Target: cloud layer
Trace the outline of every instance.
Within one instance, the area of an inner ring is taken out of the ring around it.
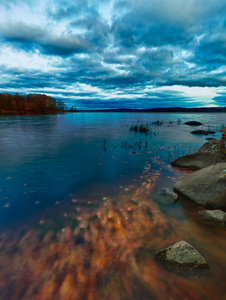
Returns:
[[[226,106],[226,2],[222,0],[209,1],[179,0],[123,0],[101,1],[79,0],[37,1],[7,0],[0,4],[0,8],[3,16],[0,22],[0,73],[1,77],[0,92],[32,92],[45,93],[81,108],[89,108],[127,107],[136,108],[176,106]]]

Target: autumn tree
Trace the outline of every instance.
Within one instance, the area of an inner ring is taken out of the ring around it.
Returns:
[[[34,112],[43,113],[54,113],[59,112],[66,111],[69,109],[68,108],[63,101],[54,99],[55,98],[42,94],[36,94],[20,95],[16,93],[14,95],[6,93],[4,94],[0,94],[0,113],[30,113]]]

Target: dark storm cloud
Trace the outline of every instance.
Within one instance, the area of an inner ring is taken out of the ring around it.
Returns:
[[[175,25],[170,25],[164,22],[159,21],[157,24],[152,20],[148,17],[140,15],[141,19],[137,19],[137,14],[138,13],[134,12],[125,16],[121,19],[116,21],[113,26],[114,35],[120,46],[129,49],[135,49],[142,46],[153,47],[165,45],[183,45],[188,44],[191,40],[191,34],[186,30],[179,27]]]
[[[162,61],[159,48],[171,46],[171,53],[166,64],[171,60],[172,64],[170,68],[182,66],[181,75],[188,80],[191,74],[190,67],[183,64],[186,62],[195,64],[197,70],[205,64],[207,72],[217,68],[219,64],[225,63],[225,26],[226,6],[225,1],[215,1],[210,3],[205,1],[178,1],[172,0],[163,2],[164,1],[143,1],[141,6],[137,1],[133,9],[128,9],[122,17],[115,17],[115,21],[113,25],[113,29],[115,33],[115,37],[122,48],[128,48],[131,54],[131,49],[136,49],[141,47],[152,48],[156,48],[156,57],[153,59],[146,54],[146,56],[139,56],[147,70],[153,69],[154,65],[158,65]],[[192,58],[187,57],[181,58],[181,63],[177,55],[176,51],[182,52],[183,50],[192,52],[194,54]],[[120,10],[127,6],[131,7],[127,1],[120,1],[118,4]],[[197,77],[197,86],[201,78]],[[167,69],[168,65],[164,67]]]
[[[135,47],[143,45],[148,46],[176,45],[183,46],[187,46],[193,41],[194,35],[199,34],[202,30],[202,24],[199,23],[206,17],[210,17],[214,9],[213,5],[209,5],[203,1],[177,1],[173,0],[163,1],[147,1],[145,0],[141,2],[131,1],[122,1],[117,3],[116,6],[120,11],[127,6],[128,8],[122,17],[115,16],[115,20],[113,27],[115,34],[121,44],[126,47]]]
[[[224,1],[216,1],[213,3],[207,3],[203,1],[172,1],[165,1],[166,6],[162,1],[149,1],[143,1],[143,5],[135,4],[136,8],[127,11],[121,18],[116,16],[113,26],[114,35],[119,45],[123,48],[127,48],[131,51],[141,47],[152,48],[156,48],[156,56],[153,61],[149,56],[141,57],[148,70],[153,67],[154,60],[156,66],[161,63],[161,59],[157,56],[160,52],[159,48],[171,46],[173,50],[171,54],[171,60],[173,63],[173,56],[177,56],[175,50],[183,51],[184,50],[194,53],[192,59],[188,57],[183,59],[181,63],[183,68],[183,76],[189,78],[190,74],[190,68],[184,65],[184,62],[195,63],[198,69],[200,65],[208,63],[206,71],[211,71],[217,67],[221,63],[225,62],[225,25],[226,5]],[[125,1],[118,2],[121,9],[129,3]],[[179,62],[174,58],[174,66],[178,66]],[[197,78],[197,85],[200,78]],[[160,8],[162,3],[162,11]]]
[[[219,94],[219,95],[213,98],[213,99],[218,106],[226,106],[226,92],[222,93]]]
[[[107,24],[101,20],[99,16],[96,13],[94,16],[85,18],[79,19],[70,23],[70,27],[73,28],[77,28],[86,30],[86,32],[84,35],[85,39],[88,41],[95,47],[95,51],[102,52],[107,46],[108,48],[109,41],[109,37],[111,30],[108,24]]]
[[[27,24],[23,22],[10,22],[6,24],[0,24],[0,36],[2,40],[9,43],[14,44],[15,47],[21,48],[25,50],[40,50],[42,53],[52,55],[58,55],[62,56],[67,55],[71,55],[75,53],[83,52],[87,52],[89,48],[88,44],[81,36],[69,35],[59,35],[52,32],[48,31],[41,27]]]
[[[7,69],[5,66],[1,65],[1,78],[4,73],[10,74],[13,79],[10,83],[5,84],[3,80],[0,84],[1,91],[6,91],[15,92],[15,87],[19,86],[23,88],[22,93],[26,92],[29,93],[40,93],[40,89],[45,89],[44,93],[59,99],[64,100],[69,107],[76,103],[76,106],[81,109],[88,108],[98,109],[103,108],[113,108],[117,107],[124,108],[129,108],[133,107],[137,108],[156,107],[167,106],[165,105],[175,106],[175,99],[179,102],[183,102],[185,107],[194,102],[194,99],[186,96],[182,93],[168,90],[162,91],[154,91],[150,90],[145,92],[144,91],[142,97],[135,87],[132,91],[131,88],[131,83],[127,82],[126,87],[124,91],[124,95],[128,94],[131,98],[129,99],[122,96],[119,89],[115,89],[112,83],[103,83],[98,85],[105,90],[106,85],[109,91],[109,95],[115,95],[111,97],[100,98],[97,91],[90,91],[76,92],[68,91],[67,88],[68,81],[61,77],[63,75],[56,76],[50,72],[24,71],[23,73],[21,69],[15,68]],[[52,89],[53,87],[60,88],[60,92]],[[90,84],[85,79],[83,84]],[[71,80],[73,84],[72,76],[70,76]],[[74,79],[74,83],[76,83],[76,79]],[[140,86],[138,86],[139,91]]]
[[[0,88],[5,90],[8,86],[11,89],[18,88],[29,89],[27,90],[34,88],[44,88],[48,87],[50,88],[55,86],[56,84],[56,80],[54,74],[51,72],[43,72],[41,69],[40,71],[34,70],[25,70],[21,68],[10,68],[4,65],[0,65],[0,75],[1,77]],[[10,82],[7,81],[7,77],[5,80],[5,74],[11,78]]]
[[[217,68],[218,67],[226,64],[226,28],[222,28],[220,34],[213,34],[202,39],[199,45],[196,49],[195,53],[195,57],[199,64],[206,66],[207,69],[211,71]]]
[[[50,64],[55,71],[47,71],[5,67],[1,83],[1,89],[12,88],[21,85],[25,88],[44,88],[53,94],[54,87],[56,97],[64,98],[71,103],[73,99],[79,105],[96,108],[102,107],[127,107],[170,106],[193,106],[205,104],[182,93],[172,92],[170,88],[174,86],[220,88],[226,85],[225,77],[226,49],[226,4],[225,0],[208,1],[204,0],[115,0],[111,1],[77,0],[46,1],[45,12],[48,21],[41,26],[32,24],[28,21],[16,21],[8,20],[0,23],[0,41],[6,46],[29,54],[38,53],[42,57],[51,56],[57,59]],[[90,91],[71,92],[71,88],[77,84],[85,84],[90,87]],[[1,4],[9,10],[14,5],[22,3],[26,4],[30,1],[11,0]],[[148,93],[144,91],[148,85],[159,89],[163,86],[168,86],[170,90]],[[224,105],[225,94],[220,94],[212,100],[218,105]],[[126,98],[116,96],[118,92],[122,93]],[[59,88],[66,91],[58,93]],[[116,100],[111,100],[113,94]],[[98,96],[98,89],[102,90]]]
[[[97,82],[101,82],[101,83],[107,78],[112,76],[114,72],[112,69],[107,66],[103,66],[98,55],[97,55],[92,58],[91,60],[89,56],[80,58],[82,57],[75,56],[77,57],[70,58],[66,61],[64,61],[60,64],[60,68],[63,69],[56,75],[62,82],[69,83],[73,83],[77,82],[84,83]]]

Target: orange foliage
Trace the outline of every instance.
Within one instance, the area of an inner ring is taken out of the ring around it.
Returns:
[[[37,94],[33,94],[23,95],[15,94],[15,95],[4,93],[6,94],[0,94],[0,114],[15,113],[13,114],[20,113],[51,113],[65,111],[68,109],[66,105],[61,101],[45,95]]]

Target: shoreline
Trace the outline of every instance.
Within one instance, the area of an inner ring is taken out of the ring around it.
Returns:
[[[211,113],[216,114],[217,113],[221,114],[225,114],[226,112],[226,111],[218,111],[200,112],[199,111],[193,112],[186,112],[188,111],[180,112],[177,111],[173,112],[169,111],[171,112],[157,111],[159,112],[153,111],[121,111],[97,110],[80,110],[82,111],[77,110],[76,113],[139,113],[137,114],[141,113],[144,114],[148,113],[153,114],[209,114]]]
[[[14,111],[12,112],[0,112],[0,116],[14,116],[31,115],[53,115],[58,114],[71,113],[75,113],[71,111],[54,111],[50,112],[34,111],[24,111],[18,112]]]

